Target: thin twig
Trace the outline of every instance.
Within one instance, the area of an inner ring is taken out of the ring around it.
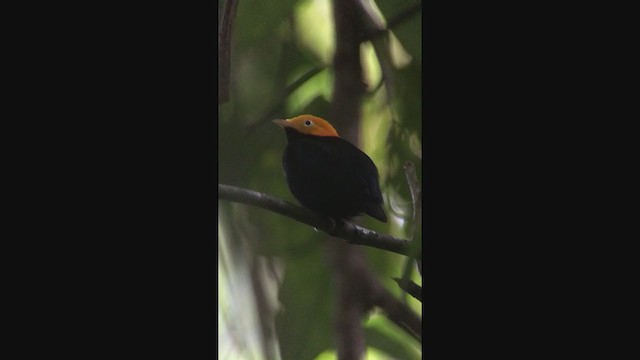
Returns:
[[[416,173],[415,166],[411,161],[406,161],[403,166],[404,168],[412,199],[413,209],[413,227],[410,239],[413,243],[411,247],[412,253],[421,252],[422,244],[422,238],[419,239],[419,242],[414,242],[416,230],[421,227],[422,215],[422,190],[419,184]],[[416,262],[420,275],[422,275],[422,269],[421,256]]]
[[[416,231],[422,224],[422,189],[419,184],[415,166],[412,162],[408,161],[404,163],[405,172],[411,193],[411,200],[413,204],[413,229],[411,232],[411,240],[413,243],[410,250],[416,250],[416,252],[421,252],[422,246],[422,238],[419,243],[415,243],[414,238]],[[422,276],[422,256],[415,261],[421,276]]]
[[[407,282],[404,282],[403,279],[396,278],[392,278],[398,285],[401,288],[407,293],[409,294],[418,300],[422,302],[422,287],[421,287],[414,282],[410,280],[407,280]]]
[[[370,286],[372,287],[370,295],[372,304],[382,309],[388,318],[405,331],[422,343],[422,321],[420,317],[404,303],[397,299],[373,277],[370,277]]]
[[[260,126],[267,123],[270,123],[269,120],[273,120],[273,117],[284,107],[286,99],[296,90],[307,81],[325,69],[327,67],[321,66],[315,66],[309,70],[299,78],[285,88],[282,95],[277,102],[272,107],[256,120],[246,125],[247,132],[251,132],[255,130]]]
[[[350,222],[342,222],[342,226],[337,226],[333,220],[327,217],[312,211],[266,194],[238,187],[222,184],[218,184],[218,197],[220,199],[252,205],[281,214],[325,232],[333,236],[347,241],[352,244],[367,246],[389,251],[403,255],[409,255],[409,241],[385,234],[380,234],[374,231],[354,224]]]
[[[404,161],[403,167],[409,188],[412,199],[413,209],[413,225],[412,234],[410,240],[412,240],[419,221],[420,221],[421,217],[421,199],[420,194],[421,190],[418,181],[416,173],[415,166],[412,161]]]
[[[414,254],[420,253],[422,239],[415,240],[415,234],[421,222],[421,190],[418,181],[414,164],[410,161],[404,161],[403,167],[412,198],[413,212],[413,217],[411,234],[409,239],[411,242],[409,257],[404,265],[402,276],[402,284],[399,284],[401,288],[406,291],[403,294],[403,300],[405,303],[407,299],[406,294],[407,294],[406,290],[402,285],[408,284],[413,268],[413,263],[416,255]],[[422,275],[421,264],[419,261],[415,261],[421,275]]]
[[[269,122],[276,113],[282,109],[286,100],[290,95],[307,81],[327,67],[325,66],[315,66],[286,87],[281,96],[263,115],[258,117],[257,120],[253,121],[246,126],[247,131],[250,132],[262,125]],[[416,14],[422,9],[422,3],[420,3],[407,8],[388,21],[386,28],[368,32],[366,34],[361,40],[362,42],[371,40],[380,36],[409,19]],[[384,84],[384,81],[381,81],[378,87]]]
[[[229,100],[230,96],[230,78],[231,36],[233,21],[236,13],[239,0],[227,0],[223,12],[218,37],[218,54],[219,58],[218,79],[218,89],[219,93],[218,104],[222,104]]]

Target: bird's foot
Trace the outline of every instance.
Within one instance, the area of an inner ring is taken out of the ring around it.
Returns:
[[[328,218],[331,223],[331,225],[327,232],[330,235],[335,235],[338,229],[342,228],[344,224],[344,221],[340,219],[329,217]]]
[[[328,218],[331,224],[331,225],[327,232],[330,235],[334,235],[336,228],[337,230],[337,225],[336,220],[330,217]]]

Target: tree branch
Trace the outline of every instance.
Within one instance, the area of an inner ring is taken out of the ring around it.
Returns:
[[[397,299],[385,288],[373,278],[371,278],[370,283],[372,287],[370,295],[372,304],[380,308],[386,313],[387,317],[397,325],[422,343],[422,320],[408,306]]]
[[[412,161],[405,161],[403,165],[412,200],[413,210],[413,221],[410,239],[412,243],[411,249],[413,254],[421,252],[422,246],[422,237],[416,241],[415,237],[417,229],[419,229],[421,225],[422,213],[422,191],[417,178],[415,166]],[[402,278],[406,280],[410,274],[410,264],[409,261],[406,265],[405,272]],[[422,264],[420,258],[416,263],[421,276],[422,274]]]
[[[406,283],[402,279],[396,278],[392,278],[398,285],[399,287],[412,296],[418,300],[422,302],[422,287],[421,287],[414,282],[408,279]]]
[[[354,144],[358,144],[362,97],[365,91],[360,55],[358,37],[362,30],[362,24],[357,12],[357,0],[332,0],[336,47],[333,62],[333,93],[329,112],[330,118],[335,127],[341,129],[342,137]],[[362,320],[368,308],[366,300],[370,298],[361,275],[366,267],[366,258],[359,248],[342,246],[338,243],[329,250],[337,259],[334,266],[334,275],[342,280],[334,282],[336,286],[336,306],[335,315],[338,320],[335,324],[335,337],[338,360],[358,360],[364,358],[366,353],[366,342]]]
[[[412,238],[415,230],[417,223],[421,218],[421,190],[418,181],[416,173],[415,166],[412,161],[405,161],[403,165],[404,170],[407,181],[412,199],[413,209],[413,218],[414,224],[412,232]]]
[[[268,123],[276,113],[282,109],[285,103],[286,98],[303,84],[326,68],[326,66],[314,66],[285,88],[280,98],[262,115],[255,120],[246,125],[246,131],[251,132],[262,125]],[[392,29],[410,18],[422,10],[422,3],[418,3],[405,9],[392,18],[388,20],[386,28],[382,29],[371,30],[365,34],[361,40],[362,42],[372,40],[383,35]],[[384,84],[384,80],[382,80],[373,92]]]
[[[327,217],[312,211],[266,194],[230,185],[218,184],[218,195],[219,199],[242,203],[259,207],[288,217],[323,231],[330,235],[344,240],[351,244],[373,247],[389,251],[403,255],[409,255],[409,242],[403,239],[399,239],[389,235],[381,234],[369,229],[354,224],[350,222],[344,222],[338,227],[333,220]]]
[[[252,132],[261,125],[268,123],[285,105],[285,101],[290,95],[307,81],[312,78],[326,68],[325,66],[315,66],[309,70],[299,78],[285,88],[281,96],[275,104],[266,112],[256,120],[246,125],[247,132]]]
[[[225,4],[221,21],[218,37],[219,66],[218,71],[218,85],[219,91],[218,104],[222,104],[229,100],[230,96],[230,64],[231,42],[231,34],[233,22],[236,13],[239,0],[227,0]]]

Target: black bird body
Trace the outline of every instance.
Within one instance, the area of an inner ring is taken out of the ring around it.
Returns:
[[[303,206],[320,213],[340,219],[347,219],[365,213],[383,222],[388,221],[382,207],[383,200],[379,185],[377,168],[369,157],[354,145],[337,136],[319,136],[301,133],[293,127],[285,127],[288,143],[283,156],[283,165],[289,187],[293,195]]]

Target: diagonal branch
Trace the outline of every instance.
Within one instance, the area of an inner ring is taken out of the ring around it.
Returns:
[[[419,270],[421,276],[422,274],[422,270],[421,259],[415,259],[416,254],[421,253],[422,243],[422,238],[416,239],[416,232],[421,222],[421,191],[420,186],[418,183],[415,166],[412,161],[404,161],[403,166],[411,194],[413,206],[413,223],[411,233],[409,240],[411,241],[410,252],[409,256],[406,260],[403,269],[402,278],[398,281],[398,285],[404,290],[403,298],[406,302],[406,294],[408,293],[415,297],[417,297],[412,293],[408,292],[407,287],[409,287],[411,282],[409,279],[411,276],[414,260]]]
[[[268,123],[277,112],[283,109],[286,99],[290,95],[307,81],[319,73],[327,67],[323,65],[319,65],[313,67],[285,88],[281,96],[263,115],[256,117],[257,119],[246,125],[247,132],[251,132],[262,125]],[[407,8],[388,20],[386,28],[376,29],[367,31],[360,40],[362,42],[375,39],[385,34],[397,26],[410,19],[421,11],[422,7],[422,3],[418,3]],[[382,80],[379,85],[374,91],[384,84]]]
[[[284,108],[286,99],[296,90],[307,81],[327,68],[323,66],[315,66],[309,70],[299,78],[285,88],[279,100],[266,112],[256,120],[246,125],[247,132],[252,132],[261,125],[268,123],[269,120],[272,120],[275,115]]]
[[[410,280],[406,281],[406,282],[402,279],[396,278],[392,278],[398,285],[401,288],[407,293],[409,294],[418,300],[422,302],[422,287],[418,285],[414,282]]]
[[[394,297],[378,280],[370,276],[369,280],[370,292],[369,294],[371,303],[384,311],[387,317],[398,326],[417,340],[422,342],[422,320],[415,312],[404,303]]]
[[[334,221],[330,218],[293,204],[266,194],[230,185],[218,184],[218,195],[219,199],[242,203],[259,207],[291,218],[299,222],[312,226],[333,236],[347,241],[352,244],[373,247],[389,251],[403,255],[409,255],[409,242],[403,239],[399,239],[389,235],[384,234],[380,234],[372,230],[359,226],[349,222],[343,222],[342,226],[336,227]]]
[[[418,181],[416,173],[415,165],[410,161],[406,161],[403,165],[412,200],[413,208],[413,221],[412,238],[415,233],[416,228],[421,218],[421,210],[422,206],[421,201],[421,190]]]

